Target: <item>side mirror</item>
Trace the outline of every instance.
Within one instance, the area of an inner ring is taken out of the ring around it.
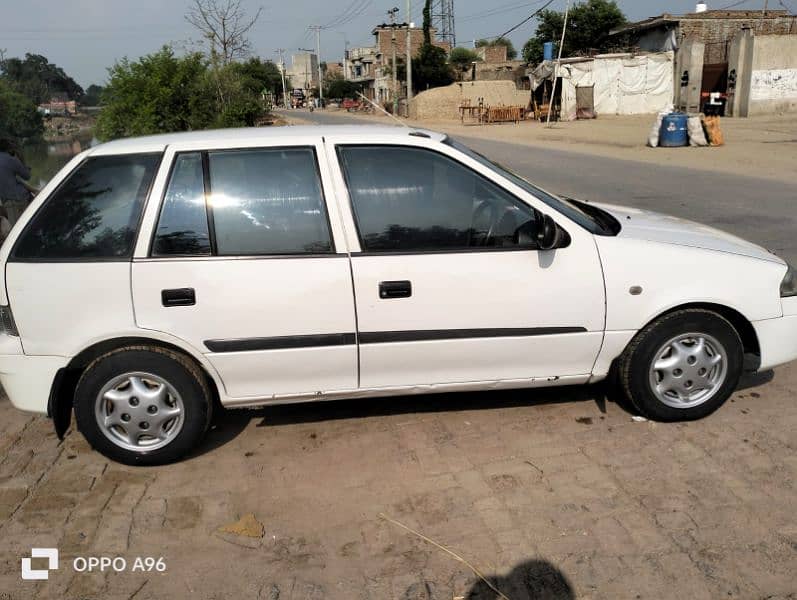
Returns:
[[[543,214],[540,219],[536,235],[537,247],[541,250],[552,250],[561,247],[564,240],[563,231],[558,227],[553,219],[548,214]]]

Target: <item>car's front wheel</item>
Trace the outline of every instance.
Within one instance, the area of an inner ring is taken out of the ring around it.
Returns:
[[[113,460],[132,465],[154,465],[172,462],[184,456],[201,440],[208,428],[212,411],[211,397],[203,373],[192,361],[177,353],[163,348],[148,346],[139,346],[118,349],[97,358],[85,370],[78,383],[75,399],[75,412],[78,428],[92,447]]]
[[[646,417],[660,421],[677,421],[698,419],[710,414],[722,405],[736,388],[743,369],[743,345],[737,332],[731,323],[719,314],[703,309],[683,309],[660,317],[643,329],[632,341],[619,361],[619,380],[625,394],[633,405]]]

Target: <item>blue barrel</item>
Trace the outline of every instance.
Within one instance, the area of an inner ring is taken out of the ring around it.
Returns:
[[[688,115],[678,112],[673,112],[663,117],[660,132],[659,146],[664,147],[680,147],[687,146],[689,142],[688,135]]]
[[[550,41],[548,42],[544,42],[543,47],[543,59],[547,61],[553,60],[554,48],[554,42]]]

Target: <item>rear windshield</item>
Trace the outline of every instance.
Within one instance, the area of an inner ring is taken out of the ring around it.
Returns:
[[[70,260],[74,259],[105,260],[122,260],[131,258],[144,203],[161,158],[161,154],[133,154],[118,156],[105,156],[89,158],[76,169],[46,201],[26,227],[15,246],[11,259],[26,260]]]

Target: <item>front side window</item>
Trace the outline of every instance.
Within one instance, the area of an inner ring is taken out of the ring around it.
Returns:
[[[203,169],[201,152],[194,152],[177,155],[163,203],[154,241],[152,254],[156,256],[209,255],[211,250],[205,200]]]
[[[310,148],[267,149],[208,152],[210,183],[210,204],[214,226],[217,252],[219,256],[242,255],[330,253],[334,250],[314,151]]]
[[[535,214],[533,210],[499,187],[463,165],[441,154],[420,148],[396,146],[340,146],[339,151],[364,252],[382,252],[448,251],[482,249],[514,249],[534,247]]]
[[[90,157],[76,169],[60,187],[50,196],[25,229],[15,247],[13,258],[31,260],[108,259],[126,259],[131,257],[144,202],[160,161],[161,154],[138,154],[130,155]]]

